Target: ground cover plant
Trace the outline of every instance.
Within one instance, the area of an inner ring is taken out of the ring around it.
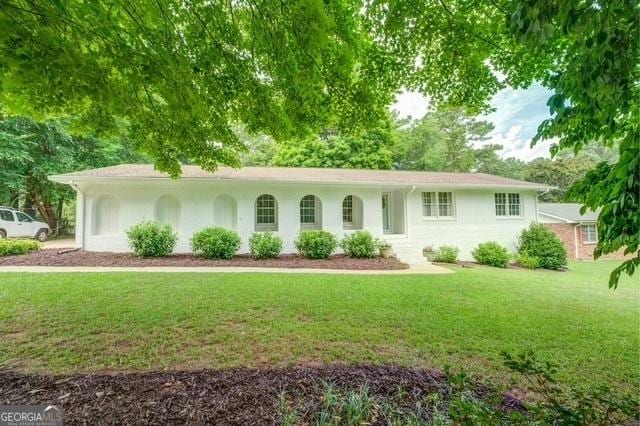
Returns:
[[[273,366],[314,363],[383,363],[440,369],[444,365],[463,366],[472,375],[504,382],[517,378],[505,368],[499,351],[517,353],[528,349],[559,366],[558,379],[565,383],[596,387],[604,383],[616,389],[635,390],[640,377],[637,319],[640,314],[640,282],[629,279],[614,292],[606,288],[607,276],[613,262],[570,263],[570,272],[538,270],[454,267],[456,274],[436,275],[206,274],[115,273],[107,274],[2,274],[0,282],[0,365],[33,372],[81,372],[101,370],[153,370],[169,368],[215,368]]]
[[[35,240],[27,239],[0,239],[0,257],[3,256],[20,255],[39,250],[41,249],[42,245],[41,243]]]
[[[163,225],[155,221],[144,221],[133,226],[127,230],[127,234],[129,245],[135,254],[141,257],[162,257],[167,256],[173,252],[177,243],[177,234],[169,224]]]

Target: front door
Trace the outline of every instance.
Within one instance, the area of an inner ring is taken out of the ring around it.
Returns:
[[[390,197],[390,193],[382,193],[382,213],[383,229],[384,233],[392,233],[391,224],[391,214]]]

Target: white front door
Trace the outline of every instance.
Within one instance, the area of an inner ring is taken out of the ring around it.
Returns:
[[[383,232],[386,233],[392,233],[391,220],[391,207],[390,202],[391,198],[389,193],[382,193],[382,210]]]

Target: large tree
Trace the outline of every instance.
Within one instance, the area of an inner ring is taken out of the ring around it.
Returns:
[[[104,140],[89,136],[73,137],[66,133],[62,124],[57,122],[38,123],[22,117],[0,117],[0,183],[0,203],[23,208],[38,213],[55,232],[58,227],[63,205],[74,198],[73,190],[67,186],[52,182],[47,179],[49,175],[69,172],[87,168],[101,167],[139,160],[139,156],[132,151],[129,143],[121,138],[110,140]]]
[[[622,267],[631,274],[640,263],[640,200],[640,89],[638,0],[474,0],[381,1],[343,0],[183,1],[94,1],[64,0],[53,2],[0,0],[0,101],[12,112],[47,114],[78,113],[87,127],[109,129],[122,124],[128,126],[135,141],[153,156],[158,167],[178,176],[180,154],[211,170],[220,162],[236,165],[239,142],[229,124],[238,119],[251,131],[261,130],[279,139],[334,126],[350,127],[370,124],[379,118],[397,90],[403,85],[429,95],[435,104],[465,105],[473,112],[487,109],[489,98],[504,86],[525,87],[537,80],[554,92],[549,102],[551,117],[541,125],[536,139],[557,138],[557,148],[581,149],[588,140],[607,145],[619,143],[619,160],[613,164],[603,163],[575,187],[574,196],[590,207],[602,207],[597,255],[623,248],[637,256]]]

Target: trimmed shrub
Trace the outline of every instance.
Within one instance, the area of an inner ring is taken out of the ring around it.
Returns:
[[[336,237],[329,232],[321,230],[306,230],[299,233],[297,238],[294,243],[296,248],[302,256],[312,259],[326,259],[335,251],[338,245]]]
[[[567,264],[567,255],[565,246],[559,238],[552,231],[542,224],[533,223],[529,228],[522,231],[519,238],[519,253],[525,253],[538,259],[540,267],[548,269],[558,269]]]
[[[177,235],[170,224],[162,225],[155,221],[144,221],[132,226],[127,230],[127,234],[129,245],[137,256],[144,257],[164,257],[170,254],[174,249],[177,243]]]
[[[536,269],[540,266],[540,262],[538,258],[530,255],[526,252],[522,252],[517,254],[515,259],[518,264],[522,267],[528,269]]]
[[[445,246],[447,245],[439,247],[436,251],[434,261],[438,262],[447,263],[456,263],[458,258],[459,250],[456,246]]]
[[[0,256],[21,255],[25,254],[32,251],[41,250],[41,243],[35,240],[25,239],[18,239],[14,240],[8,239],[0,239]]]
[[[479,244],[477,248],[472,251],[472,254],[476,261],[481,264],[504,268],[507,266],[510,257],[507,249],[496,242],[488,242]]]
[[[277,258],[282,251],[283,245],[283,239],[277,235],[270,232],[265,232],[263,233],[253,233],[249,239],[249,246],[251,255],[257,259]]]
[[[230,259],[236,254],[240,247],[241,240],[239,235],[234,231],[219,227],[207,227],[193,234],[191,241],[192,249],[194,253],[202,257],[210,259]]]
[[[362,230],[347,234],[340,243],[341,248],[343,249],[346,256],[354,258],[372,258],[378,256],[378,248],[377,241],[370,232]]]

